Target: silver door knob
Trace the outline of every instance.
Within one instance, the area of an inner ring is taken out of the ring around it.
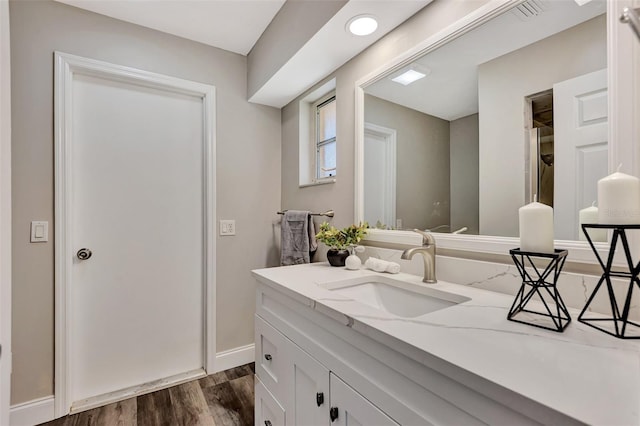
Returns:
[[[77,255],[78,259],[82,260],[86,260],[90,258],[92,255],[92,251],[87,248],[83,248],[79,250],[78,249]]]

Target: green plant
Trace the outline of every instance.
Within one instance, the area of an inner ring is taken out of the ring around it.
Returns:
[[[319,231],[316,236],[316,239],[333,249],[345,250],[348,246],[358,244],[366,235],[369,226],[367,222],[361,223],[358,226],[353,224],[340,230],[332,226],[327,222],[325,222],[320,225]]]

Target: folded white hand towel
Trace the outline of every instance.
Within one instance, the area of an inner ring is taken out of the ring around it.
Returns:
[[[400,265],[397,263],[393,262],[389,262],[389,264],[386,269],[386,272],[393,274],[396,274],[400,272]]]
[[[383,272],[386,270],[386,266],[382,260],[370,257],[366,260],[365,265],[366,267],[377,272]]]
[[[398,263],[386,261],[380,259],[369,257],[365,263],[365,267],[373,270],[377,272],[385,272],[393,274],[396,274],[400,272],[400,266]]]

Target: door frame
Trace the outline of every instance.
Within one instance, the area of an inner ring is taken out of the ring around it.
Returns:
[[[216,278],[215,274],[216,256],[215,222],[216,218],[216,189],[215,86],[204,84],[59,52],[55,52],[54,105],[55,194],[54,198],[55,228],[55,355],[54,379],[55,416],[59,417],[67,414],[73,401],[69,400],[71,383],[69,366],[70,340],[69,325],[73,319],[73,312],[69,311],[69,293],[73,252],[71,245],[72,205],[71,191],[73,180],[71,169],[72,151],[72,86],[74,75],[88,75],[201,98],[203,110],[203,135],[204,139],[203,180],[204,203],[203,222],[204,234],[203,249],[204,269],[203,298],[204,368],[207,373],[215,372],[216,344]]]
[[[397,172],[396,168],[397,144],[397,130],[368,122],[364,122],[364,128],[363,149],[366,142],[366,136],[367,134],[384,138],[386,151],[385,159],[386,163],[384,174],[385,185],[383,189],[385,200],[389,200],[389,203],[385,204],[384,211],[385,221],[391,222],[386,225],[396,228],[396,190]]]
[[[11,94],[10,71],[10,37],[9,6],[8,1],[0,0],[0,90],[3,94],[0,104],[0,343],[2,347],[0,357],[0,424],[9,424],[12,361],[11,340],[12,277],[11,272],[12,259],[11,255],[12,245],[11,196]]]

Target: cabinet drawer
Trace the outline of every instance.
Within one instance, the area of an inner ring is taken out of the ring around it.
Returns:
[[[256,352],[255,357],[255,362],[256,374],[278,401],[283,401],[285,396],[287,359],[287,338],[258,316],[255,316],[255,337],[256,343],[255,348]]]
[[[255,426],[285,426],[285,412],[284,410],[265,386],[258,377],[255,381]]]

